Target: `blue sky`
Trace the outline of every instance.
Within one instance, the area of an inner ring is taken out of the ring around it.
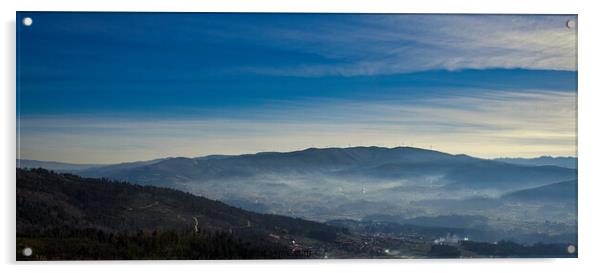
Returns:
[[[576,20],[575,16],[374,15],[330,14],[81,13],[18,13],[18,19],[28,16],[34,20],[31,26],[18,25],[18,78],[19,158],[96,163],[120,162],[170,156],[195,156],[218,153],[235,154],[273,150],[284,151],[314,147],[370,145],[387,146],[411,145],[485,157],[555,155],[576,155],[576,29],[566,28],[566,20]]]

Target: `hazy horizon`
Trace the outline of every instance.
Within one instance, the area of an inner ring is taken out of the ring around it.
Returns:
[[[454,155],[465,155],[476,158],[492,160],[497,159],[532,159],[545,157],[558,158],[579,158],[576,156],[560,156],[542,155],[531,157],[490,157],[488,158],[475,156],[468,154],[461,153],[457,154],[435,149],[434,147],[403,146],[376,146],[373,145],[369,146],[354,146],[342,147],[344,146],[337,147],[333,146],[325,147],[310,147],[292,150],[270,150],[250,152],[237,154],[215,153],[188,156],[176,155],[172,155],[150,158],[145,158],[129,161],[107,162],[72,162],[58,161],[50,159],[46,160],[45,159],[25,158],[17,158],[17,160],[26,160],[47,162],[51,162],[71,164],[92,165],[107,165],[125,163],[140,161],[146,161],[167,158],[195,158],[211,156],[233,156],[248,155],[264,153],[285,153],[296,152],[311,149],[336,149],[359,148],[383,148],[387,149],[406,148],[410,148],[428,150]]]
[[[486,15],[407,15],[293,14],[138,14],[134,19],[127,14],[103,13],[34,13],[27,13],[35,23],[28,27],[20,26],[19,34],[17,123],[18,157],[48,161],[93,163],[128,162],[174,156],[190,157],[214,154],[239,154],[263,151],[291,151],[311,147],[346,146],[414,146],[484,158],[506,157],[577,156],[576,109],[577,105],[576,28],[566,28],[566,20],[576,20],[576,16]]]

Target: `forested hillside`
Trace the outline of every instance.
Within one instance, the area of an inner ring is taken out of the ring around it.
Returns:
[[[68,174],[60,174],[42,169],[25,170],[17,169],[17,249],[28,246],[34,249],[34,259],[141,259],[160,258],[165,259],[272,258],[302,256],[310,256],[310,244],[326,247],[339,236],[346,233],[345,229],[300,219],[249,212],[222,203],[175,190],[110,181],[105,179],[90,179]],[[295,252],[290,250],[293,239],[297,248],[306,252]]]

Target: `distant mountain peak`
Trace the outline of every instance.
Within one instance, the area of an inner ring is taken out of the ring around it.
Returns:
[[[542,166],[546,165],[557,166],[566,168],[577,169],[578,157],[564,156],[555,157],[547,155],[543,156],[536,157],[530,158],[526,158],[514,157],[516,158],[508,157],[499,158],[493,159],[496,161],[509,163],[514,164],[533,166]]]

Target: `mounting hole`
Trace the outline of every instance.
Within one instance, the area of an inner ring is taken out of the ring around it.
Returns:
[[[32,255],[33,254],[33,250],[29,247],[25,247],[22,251],[22,253],[23,255],[28,257]]]
[[[572,29],[576,27],[576,22],[573,20],[567,20],[566,23],[566,27],[570,29]]]
[[[576,249],[577,248],[573,245],[569,245],[567,248],[567,252],[570,254],[571,254],[575,253]]]
[[[32,18],[28,17],[24,17],[22,20],[23,25],[27,26],[31,26],[33,22]]]

